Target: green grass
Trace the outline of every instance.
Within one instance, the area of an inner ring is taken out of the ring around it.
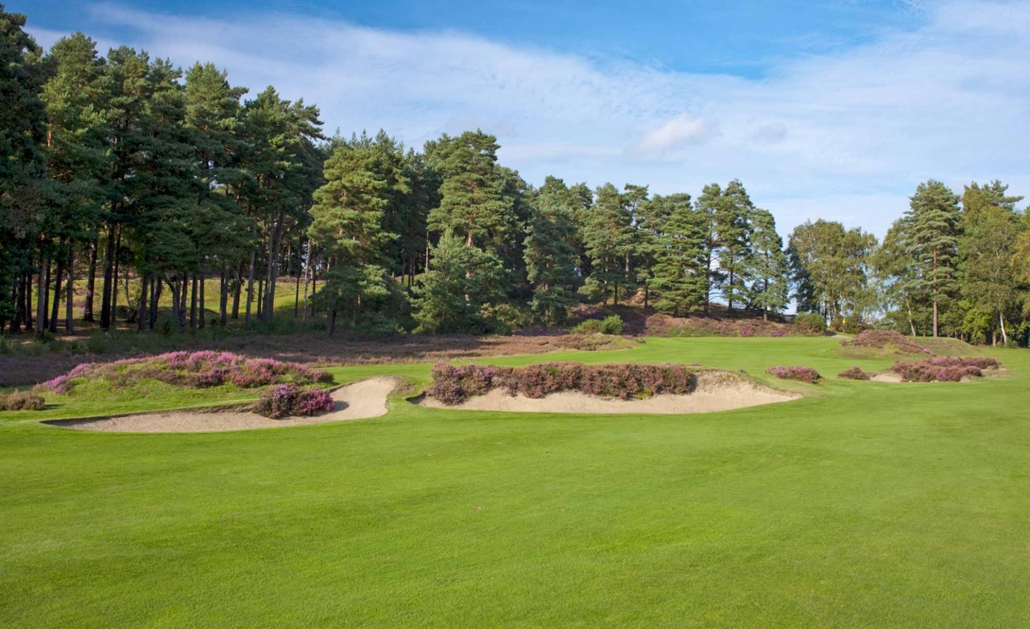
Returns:
[[[793,384],[810,395],[793,403],[697,416],[573,416],[462,412],[417,408],[397,398],[384,418],[295,428],[182,435],[89,433],[44,426],[25,415],[0,417],[0,627],[246,627],[317,626],[714,627],[1014,627],[1030,625],[1030,413],[1026,406],[1030,352],[986,349],[1009,369],[1004,375],[968,384],[886,384],[835,380],[835,373],[856,364],[867,370],[883,369],[892,361],[844,358],[835,338],[651,339],[637,349],[558,356],[588,362],[686,362],[763,374],[767,366],[800,364],[814,367],[828,378],[817,387]],[[387,372],[424,381],[429,365],[375,366],[333,370],[341,382]],[[480,361],[521,365],[557,357],[550,355]],[[71,404],[62,412],[90,414],[95,408]],[[159,394],[138,404],[179,403]]]

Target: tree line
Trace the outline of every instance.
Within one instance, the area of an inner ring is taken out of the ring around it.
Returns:
[[[912,208],[879,244],[869,233],[824,220],[800,225],[784,247],[771,213],[755,206],[741,181],[706,185],[699,194],[652,195],[644,185],[570,185],[552,176],[537,188],[497,161],[497,139],[480,131],[441,136],[415,151],[386,134],[326,137],[317,107],[284,99],[272,86],[252,97],[213,64],[198,63],[185,70],[126,46],[99,55],[94,41],[80,33],[59,40],[45,55],[23,30],[25,18],[0,10],[0,90],[10,98],[0,117],[0,326],[10,332],[72,330],[80,318],[110,330],[119,315],[142,332],[158,325],[158,305],[171,303],[171,324],[181,331],[240,319],[247,328],[270,323],[276,316],[276,296],[293,288],[294,315],[303,320],[323,315],[328,332],[341,328],[372,332],[500,332],[537,322],[561,325],[575,304],[636,302],[673,315],[708,314],[715,299],[732,311],[766,317],[782,313],[794,299],[800,312],[819,312],[840,326],[862,325],[876,319],[913,333],[958,334],[983,339],[1025,320],[1028,252],[1027,218],[1002,184],[971,185],[960,199],[939,182],[923,183],[912,199]],[[206,295],[207,280],[215,280],[216,294]],[[77,290],[81,309],[72,312]]]

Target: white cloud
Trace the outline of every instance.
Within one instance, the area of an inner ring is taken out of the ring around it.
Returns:
[[[647,131],[639,142],[631,148],[631,154],[647,157],[660,157],[666,155],[670,150],[682,147],[686,145],[703,143],[719,133],[716,124],[699,117],[693,117],[686,114],[680,114],[657,127]]]
[[[879,234],[907,205],[907,198],[919,181],[933,176],[959,189],[970,180],[1003,179],[1017,195],[1030,193],[1025,157],[1030,138],[1030,7],[1030,1],[988,3],[963,0],[956,2],[913,2],[912,29],[885,33],[879,41],[847,50],[780,62],[772,75],[761,79],[661,70],[646,65],[593,59],[541,49],[502,44],[456,32],[397,32],[290,14],[253,14],[221,20],[153,14],[110,4],[94,5],[92,15],[97,24],[108,24],[126,42],[182,64],[207,59],[229,69],[231,79],[256,91],[273,84],[287,97],[319,103],[329,132],[339,127],[343,133],[384,128],[415,147],[438,134],[479,126],[498,135],[503,160],[538,185],[548,173],[573,181],[651,184],[652,192],[699,191],[703,183],[741,178],[758,204],[773,211],[785,231],[806,218],[822,217],[861,221]]]

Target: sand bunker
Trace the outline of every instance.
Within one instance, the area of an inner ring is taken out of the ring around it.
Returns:
[[[51,421],[46,423],[82,430],[149,433],[166,432],[201,432],[242,430],[260,428],[294,426],[382,416],[388,411],[387,398],[400,382],[396,377],[375,377],[341,387],[331,394],[337,405],[334,410],[321,415],[310,417],[296,417],[278,420],[267,418],[251,412],[235,410],[200,409],[143,414],[105,418]]]
[[[624,414],[692,414],[731,410],[793,400],[802,396],[762,386],[742,379],[727,379],[725,373],[711,372],[699,374],[697,389],[688,395],[658,395],[638,400],[625,400],[601,398],[578,392],[561,392],[537,399],[522,395],[510,396],[505,389],[495,389],[484,395],[473,397],[458,405],[448,406],[435,399],[426,397],[418,401],[421,406],[446,409],[540,413]]]
[[[870,380],[875,382],[888,383],[899,383],[903,382],[901,375],[893,372],[883,372],[872,376]]]

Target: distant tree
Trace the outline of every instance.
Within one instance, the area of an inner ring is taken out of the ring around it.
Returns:
[[[725,281],[721,287],[722,295],[731,311],[735,302],[746,299],[748,277],[747,273],[752,253],[750,220],[754,207],[744,187],[739,180],[734,180],[723,190],[721,202],[716,206],[715,219],[719,245],[718,259],[720,268],[725,277]]]
[[[657,295],[654,307],[658,310],[678,316],[705,302],[706,291],[706,254],[704,246],[707,234],[705,228],[706,216],[692,207],[690,195],[681,193],[665,197],[657,195],[651,200],[651,220],[655,244],[653,249],[654,267],[652,285]]]
[[[871,265],[870,255],[876,246],[876,238],[858,228],[847,230],[841,223],[821,220],[796,226],[790,237],[787,253],[799,312],[821,312],[832,321],[848,316],[862,317],[872,304],[873,298],[869,284]]]
[[[745,274],[751,279],[748,298],[753,307],[762,309],[763,319],[767,320],[769,311],[779,312],[786,308],[789,298],[787,259],[783,249],[783,242],[776,230],[775,219],[767,210],[755,209],[751,211],[751,249]]]
[[[613,184],[607,183],[596,190],[596,200],[588,215],[587,221],[582,230],[586,251],[590,258],[591,272],[583,289],[586,293],[606,300],[610,289],[614,303],[618,303],[620,285],[627,288],[635,283],[632,276],[632,258],[637,246],[637,232],[634,226],[633,205],[639,193],[637,189],[626,195],[622,194]]]
[[[933,310],[933,337],[939,336],[940,306],[952,298],[958,287],[956,270],[960,229],[959,222],[960,217],[958,199],[953,192],[940,182],[931,180],[919,185],[905,217],[909,224],[908,253],[919,274],[914,280],[913,288],[922,288],[929,291]]]
[[[531,304],[535,312],[547,322],[559,324],[565,321],[569,307],[577,303],[575,292],[578,279],[576,268],[576,254],[573,244],[576,234],[576,228],[573,217],[574,209],[574,198],[562,180],[548,176],[536,197],[535,206],[525,242],[525,261],[528,273],[528,280],[532,283],[534,292]]]
[[[716,216],[721,213],[725,215],[721,208],[725,202],[721,187],[716,183],[705,185],[702,192],[696,202],[696,208],[698,215],[698,223],[701,235],[702,260],[704,275],[704,313],[707,317],[710,313],[710,306],[712,293],[720,288],[726,276],[716,263],[720,247],[719,235],[717,229],[718,222]]]

